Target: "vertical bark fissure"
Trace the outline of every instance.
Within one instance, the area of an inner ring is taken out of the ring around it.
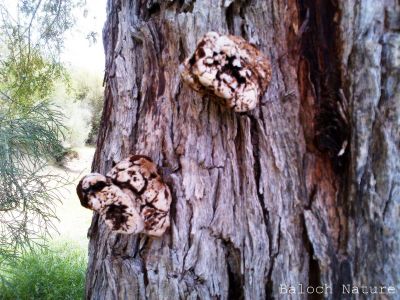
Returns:
[[[347,228],[343,227],[348,217],[347,205],[345,200],[346,184],[349,173],[349,156],[350,128],[348,116],[348,104],[344,95],[341,79],[340,55],[338,25],[339,10],[337,1],[321,1],[301,0],[299,6],[302,20],[308,19],[301,38],[302,59],[306,60],[307,64],[302,65],[310,81],[305,80],[299,84],[309,84],[305,88],[313,98],[312,104],[307,103],[307,94],[303,94],[303,112],[304,116],[303,125],[308,133],[307,146],[306,186],[308,187],[309,203],[304,207],[306,213],[305,220],[306,234],[305,243],[310,254],[309,272],[314,275],[310,277],[310,285],[329,284],[333,289],[333,294],[326,297],[333,299],[340,296],[340,283],[347,282],[348,276],[341,273],[341,264],[346,262]],[[318,209],[322,203],[325,203],[325,210]],[[321,246],[325,240],[327,246]]]
[[[267,297],[267,299],[274,299],[274,282],[272,276],[272,271],[274,270],[275,262],[276,258],[278,257],[280,245],[281,227],[281,220],[279,219],[278,225],[277,250],[274,254],[273,247],[273,235],[270,228],[272,225],[271,223],[267,225],[267,232],[269,240],[268,249],[269,249],[270,261],[269,270],[267,270],[266,275],[265,293]],[[269,214],[267,210],[267,217],[269,220]]]
[[[308,286],[313,287],[321,286],[322,282],[321,278],[321,274],[320,267],[318,261],[315,257],[312,243],[309,238],[307,234],[306,230],[304,230],[303,235],[303,239],[305,246],[305,247],[310,254],[309,257],[308,267],[309,269],[309,279]],[[323,299],[323,295],[313,294],[309,295],[309,300],[316,300]],[[306,229],[306,222],[303,216],[304,229],[305,227]]]
[[[345,115],[347,111],[347,104],[343,98],[340,72],[339,57],[338,36],[337,29],[338,25],[334,19],[336,14],[338,14],[338,10],[336,1],[327,1],[299,0],[301,13],[304,21],[309,13],[307,28],[302,36],[302,51],[310,66],[309,70],[311,80],[315,89],[316,95],[316,99],[315,108],[316,112],[315,119],[316,126],[315,137],[315,144],[321,152],[328,154],[335,168],[335,170],[342,174],[347,170],[348,164],[348,146],[342,155],[338,155],[342,149],[344,143],[349,141],[349,125]],[[339,110],[344,110],[342,114]]]
[[[225,14],[226,22],[229,34],[241,36],[246,39],[248,38],[246,30],[246,8],[252,1],[233,0],[225,10]]]
[[[258,200],[262,209],[264,222],[267,225],[266,207],[264,201],[264,195],[260,192],[261,186],[260,188],[261,182],[261,165],[259,151],[260,153],[259,140],[259,132],[260,128],[259,127],[258,120],[253,116],[249,115],[251,132],[251,139],[253,158],[254,161],[253,166],[253,173],[257,191]]]
[[[244,279],[240,269],[241,261],[241,255],[240,250],[236,249],[234,245],[229,241],[224,241],[224,247],[227,253],[227,261],[228,283],[229,287],[228,288],[228,299],[236,300],[240,300],[244,299],[245,294],[243,289],[244,287]]]
[[[141,109],[142,111],[142,98],[141,85],[140,74],[137,74],[135,83],[136,85],[136,90],[137,92],[135,96],[133,93],[132,97],[136,100],[137,104],[136,115],[135,117],[136,121],[139,120]],[[136,122],[133,126],[131,137],[132,141],[133,141],[132,145],[134,145],[134,142],[138,140],[137,134],[138,128],[138,123]],[[136,45],[136,51],[137,51],[139,47],[143,49],[143,38],[141,39],[137,39],[136,42],[139,45]],[[140,65],[140,62],[135,64]],[[140,70],[137,70],[138,73],[140,73]],[[134,91],[131,92],[134,93]],[[137,57],[136,60],[138,59]]]

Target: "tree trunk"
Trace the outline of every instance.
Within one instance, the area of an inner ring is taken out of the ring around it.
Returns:
[[[296,290],[290,299],[400,298],[400,225],[398,221],[400,197],[400,90],[400,32],[399,3],[394,0],[297,0],[250,0],[184,0],[178,1],[108,0],[108,17],[104,30],[106,59],[105,102],[93,170],[105,173],[111,168],[112,161],[121,159],[132,153],[148,155],[158,164],[173,194],[170,230],[161,238],[115,234],[109,231],[95,214],[89,232],[90,242],[86,289],[86,298],[94,299],[286,299],[285,289],[292,285]],[[193,91],[180,80],[178,66],[195,49],[197,41],[208,31],[238,35],[253,43],[271,59],[272,80],[257,109],[248,113],[238,114]],[[343,293],[342,284],[394,287],[397,294],[351,295]],[[299,284],[308,287],[326,286],[325,295],[301,293]]]

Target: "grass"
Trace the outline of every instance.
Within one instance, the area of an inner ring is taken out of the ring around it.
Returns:
[[[3,278],[0,282],[0,299],[5,300],[23,300],[27,299],[54,300],[58,299],[67,300],[84,299],[84,290],[86,266],[87,262],[85,250],[71,242],[53,242],[45,249],[33,250],[22,255],[20,259],[5,268],[2,266],[0,272]]]
[[[87,263],[87,247],[88,241],[86,235],[91,222],[92,212],[81,207],[79,200],[76,194],[75,187],[81,176],[90,172],[91,162],[95,148],[83,147],[78,149],[79,158],[69,163],[67,169],[62,169],[52,165],[49,170],[69,178],[74,178],[75,182],[62,190],[62,203],[56,205],[56,214],[59,220],[54,222],[57,230],[51,233],[55,240],[49,242],[47,249],[37,249],[23,254],[20,260],[13,262],[6,260],[2,266],[2,259],[0,255],[0,300],[72,300],[84,298],[85,278]]]

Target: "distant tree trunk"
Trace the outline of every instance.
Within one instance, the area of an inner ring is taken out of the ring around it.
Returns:
[[[298,285],[310,286],[327,285],[332,287],[324,297],[328,299],[353,298],[342,293],[342,284],[396,287],[398,293],[387,297],[400,298],[400,186],[400,72],[400,31],[399,2],[394,0],[297,0],[253,0],[249,1],[215,0],[148,1],[109,0],[104,35],[106,57],[105,102],[93,170],[107,172],[113,162],[133,153],[147,154],[160,166],[173,194],[170,231],[161,238],[150,239],[144,236],[129,236],[111,233],[95,214],[89,233],[90,239],[86,294],[89,299],[285,299],[281,285],[296,287],[297,293],[290,299],[307,299],[308,295],[299,293]],[[181,83],[178,66],[194,49],[198,40],[208,31],[239,35],[258,46],[271,60],[273,70],[271,83],[258,108],[250,113],[237,114],[196,93]],[[360,295],[366,299],[379,298],[383,295]]]

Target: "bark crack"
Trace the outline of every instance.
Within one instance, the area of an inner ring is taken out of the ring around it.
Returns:
[[[337,45],[338,35],[338,31],[334,14],[338,11],[337,4],[333,2],[329,2],[318,3],[312,0],[300,0],[299,3],[301,18],[303,22],[307,22],[307,27],[303,29],[301,38],[302,50],[302,56],[308,61],[310,78],[315,91],[315,130],[314,143],[322,153],[327,153],[337,173],[344,173],[348,165],[349,155],[349,147],[346,146],[350,139],[350,130],[347,117],[348,105],[343,93],[339,65],[339,46]]]
[[[281,219],[279,216],[278,227],[277,248],[276,252],[274,254],[273,251],[273,235],[270,229],[269,223],[267,227],[267,232],[269,243],[269,248],[270,264],[269,269],[267,275],[265,289],[267,299],[274,299],[273,294],[274,296],[273,289],[273,282],[272,273],[274,269],[275,261],[279,254],[280,249],[281,229]],[[268,220],[269,218],[269,214],[267,211],[268,215]]]
[[[254,178],[256,185],[256,191],[257,195],[263,214],[264,224],[267,225],[266,210],[263,195],[260,190],[261,178],[261,168],[260,157],[259,134],[259,128],[258,119],[251,115],[248,115],[250,122],[251,141],[253,154],[253,159],[254,161],[253,166]]]
[[[233,0],[230,4],[225,10],[225,16],[226,22],[228,29],[229,34],[235,35],[239,35],[246,39],[247,38],[246,23],[246,9],[250,2],[250,1]]]

